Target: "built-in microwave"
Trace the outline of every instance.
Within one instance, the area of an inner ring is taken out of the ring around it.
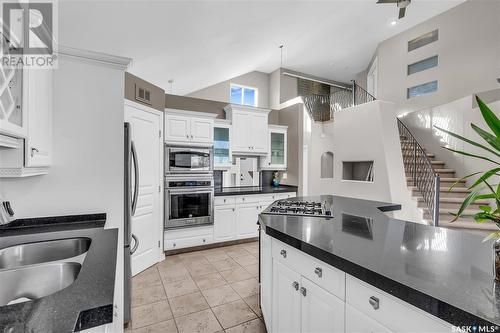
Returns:
[[[213,148],[207,148],[179,147],[165,146],[165,174],[171,174],[208,173],[213,173]]]

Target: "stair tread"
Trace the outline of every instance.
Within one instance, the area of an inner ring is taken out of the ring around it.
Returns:
[[[465,187],[454,187],[451,191],[449,187],[440,187],[440,192],[447,192],[452,193],[456,192],[463,193],[469,193],[473,191]],[[417,190],[419,189],[415,186],[409,186],[407,187],[411,190]]]
[[[455,202],[460,204],[463,202],[464,198],[456,197],[440,197],[440,202],[444,202],[451,203]],[[479,200],[475,202],[475,204],[488,205],[490,201],[486,200]],[[415,196],[415,197],[418,201],[422,201],[424,200],[422,196]]]

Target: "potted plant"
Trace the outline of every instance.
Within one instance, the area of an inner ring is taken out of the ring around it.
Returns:
[[[450,190],[460,181],[480,175],[468,188],[472,191],[463,201],[457,213],[452,214],[456,217],[450,222],[456,221],[459,217],[464,216],[464,212],[468,206],[477,201],[487,199],[492,201],[492,205],[485,205],[479,206],[480,212],[470,216],[478,223],[483,223],[489,221],[495,223],[498,228],[500,228],[500,183],[497,178],[500,174],[500,121],[491,109],[477,96],[475,96],[480,111],[490,131],[485,130],[472,123],[471,124],[472,129],[486,142],[480,143],[439,127],[435,126],[435,128],[448,134],[458,139],[483,150],[490,154],[475,154],[464,151],[452,149],[448,147],[443,147],[452,152],[472,158],[485,160],[496,166],[489,170],[476,172],[465,176],[451,186]],[[483,241],[495,239],[494,247],[495,269],[495,278],[500,281],[500,230],[490,234]]]

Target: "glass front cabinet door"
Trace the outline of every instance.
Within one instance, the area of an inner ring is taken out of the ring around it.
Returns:
[[[214,127],[214,147],[213,151],[214,159],[214,168],[217,170],[222,170],[229,169],[232,165],[231,142],[231,126],[229,122],[224,121],[220,120],[216,120]]]
[[[261,157],[260,165],[261,169],[284,170],[287,168],[287,126],[269,125],[269,134],[268,143],[269,147],[267,156]]]

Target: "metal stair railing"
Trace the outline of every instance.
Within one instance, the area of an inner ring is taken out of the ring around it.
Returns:
[[[409,130],[399,118],[397,118],[398,129],[400,137],[404,166],[406,174],[410,176],[413,184],[420,192],[432,218],[434,226],[439,226],[439,208],[440,186],[440,176],[434,169],[431,162],[423,148]]]

